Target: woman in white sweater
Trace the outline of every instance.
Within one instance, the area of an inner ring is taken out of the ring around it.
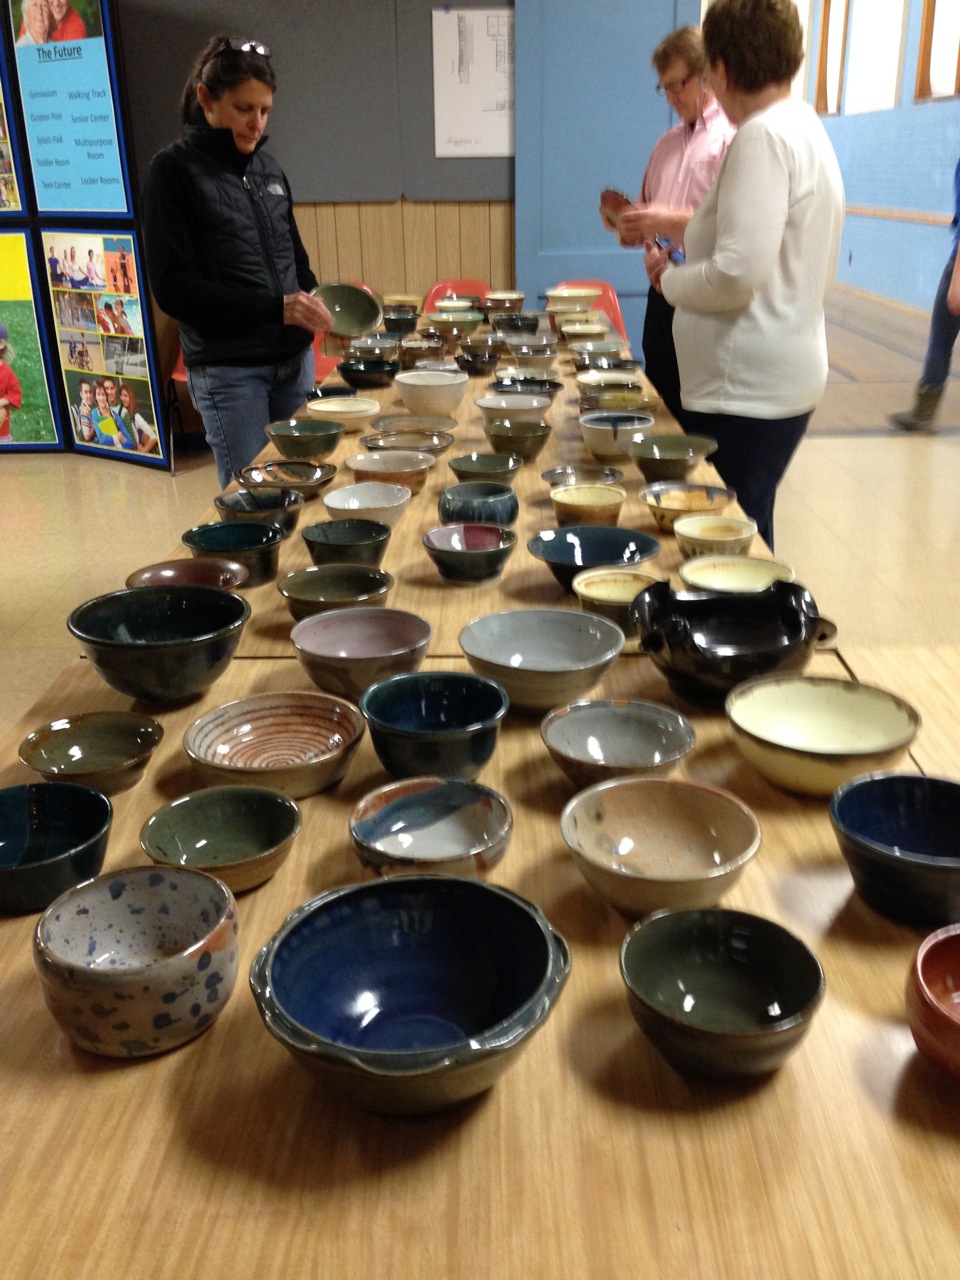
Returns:
[[[686,264],[671,265],[666,252],[649,244],[645,258],[650,281],[676,309],[674,328],[686,429],[719,440],[713,462],[772,549],[775,492],[823,391],[828,371],[822,302],[836,270],[843,216],[843,187],[837,160],[821,123],[811,106],[791,98],[790,85],[803,60],[803,35],[793,0],[715,0],[703,19],[703,35],[708,63],[705,78],[737,131],[716,180],[685,232]]]

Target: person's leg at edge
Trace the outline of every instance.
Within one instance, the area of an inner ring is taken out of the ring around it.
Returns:
[[[914,406],[910,409],[892,414],[889,419],[894,426],[904,430],[931,430],[949,373],[953,350],[960,330],[960,316],[953,316],[947,306],[947,296],[956,258],[955,252],[948,261],[940,280],[932,309],[927,349],[924,364],[916,391]]]
[[[270,421],[292,417],[313,394],[315,385],[315,361],[312,347],[308,347],[303,353],[277,365],[273,384],[270,389],[269,400]]]
[[[221,489],[232,481],[234,471],[251,463],[267,443],[263,428],[271,419],[270,394],[277,366],[270,364],[257,366],[204,365],[189,367],[187,371],[188,387],[192,402],[203,420],[206,438],[215,457]]]
[[[740,504],[745,513],[757,522],[759,534],[770,550],[774,550],[774,507],[777,488],[806,430],[813,411],[790,418],[772,420],[686,411],[686,426],[692,433],[710,436],[718,441],[718,449],[710,459],[727,486],[735,490]]]
[[[680,378],[672,332],[674,310],[661,294],[651,287],[647,301],[642,340],[646,374],[663,400],[665,406],[682,427],[686,425],[680,395]]]

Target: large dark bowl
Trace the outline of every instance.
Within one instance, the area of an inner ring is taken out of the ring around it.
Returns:
[[[202,586],[148,586],[108,593],[81,604],[70,615],[66,624],[104,680],[123,694],[151,703],[170,704],[187,700],[207,690],[225,669],[234,653],[251,612],[248,603],[233,592]]]
[[[337,563],[352,563],[378,567],[382,561],[392,531],[390,526],[379,521],[356,518],[345,518],[322,521],[308,526],[300,532],[314,565]]]
[[[268,438],[285,460],[318,463],[332,453],[345,431],[344,423],[332,421],[325,422],[306,418],[272,421],[264,429]]]
[[[291,533],[297,526],[304,504],[304,499],[301,493],[289,488],[268,488],[254,489],[241,488],[234,491],[223,492],[214,498],[214,504],[222,521],[241,520],[258,520],[262,522],[275,524],[285,535]]]
[[[401,367],[399,359],[367,358],[341,360],[336,370],[346,384],[359,390],[382,388],[390,386]]]
[[[278,571],[280,544],[286,536],[280,526],[263,520],[239,519],[212,523],[193,527],[182,535],[182,540],[194,556],[223,556],[247,566],[249,575],[246,586],[251,587],[274,580]]]
[[[98,790],[69,781],[21,785],[0,790],[0,914],[21,914],[42,910],[65,891],[99,873],[104,860],[112,818],[111,802]]]
[[[800,670],[807,664],[816,646],[836,636],[834,624],[820,617],[812,596],[801,584],[777,581],[764,591],[750,594],[675,592],[667,581],[660,581],[639,592],[630,607],[630,617],[639,634],[642,650],[649,654],[676,694],[696,700],[719,701],[735,686],[749,678],[779,671]]]
[[[489,348],[483,351],[462,350],[454,356],[459,368],[471,376],[481,376],[488,375],[493,372],[500,357],[499,349]]]
[[[898,922],[921,927],[935,927],[960,921],[960,783],[946,779],[909,774],[865,774],[840,785],[830,801],[830,816],[839,846],[861,898],[877,912]]]
[[[611,526],[571,525],[562,528],[543,530],[528,542],[528,550],[538,559],[547,564],[557,581],[564,590],[573,593],[573,578],[583,569],[599,566],[613,565],[618,566],[640,564],[658,555],[661,548],[659,540],[645,532]]]
[[[540,325],[540,319],[539,315],[520,312],[504,312],[491,312],[489,316],[489,323],[494,330],[501,333],[524,334],[532,335],[538,332]]]
[[[548,1018],[570,971],[568,945],[535,906],[507,890],[477,881],[451,876],[390,876],[371,882],[330,890],[295,910],[254,960],[250,978],[253,994],[266,1027],[310,1075],[354,1105],[384,1113],[418,1113],[446,1107],[488,1090]]]

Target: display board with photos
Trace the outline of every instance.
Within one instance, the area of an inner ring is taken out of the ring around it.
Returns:
[[[63,448],[63,442],[50,399],[48,375],[52,353],[46,349],[42,336],[44,328],[38,321],[36,303],[42,284],[36,277],[33,257],[26,231],[0,231],[0,450]]]
[[[152,388],[149,346],[140,263],[133,232],[51,228],[42,230],[57,349],[70,416],[70,428],[75,448],[168,466],[169,461]]]
[[[12,217],[17,218],[22,217],[26,204],[23,194],[19,152],[16,135],[10,121],[9,105],[10,101],[10,86],[4,58],[0,58],[0,221]]]

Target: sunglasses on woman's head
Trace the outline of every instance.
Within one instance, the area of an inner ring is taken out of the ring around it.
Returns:
[[[216,57],[228,50],[237,52],[254,53],[268,59],[272,56],[272,49],[260,42],[251,40],[227,39],[216,46],[206,57],[201,65],[200,71]]]

